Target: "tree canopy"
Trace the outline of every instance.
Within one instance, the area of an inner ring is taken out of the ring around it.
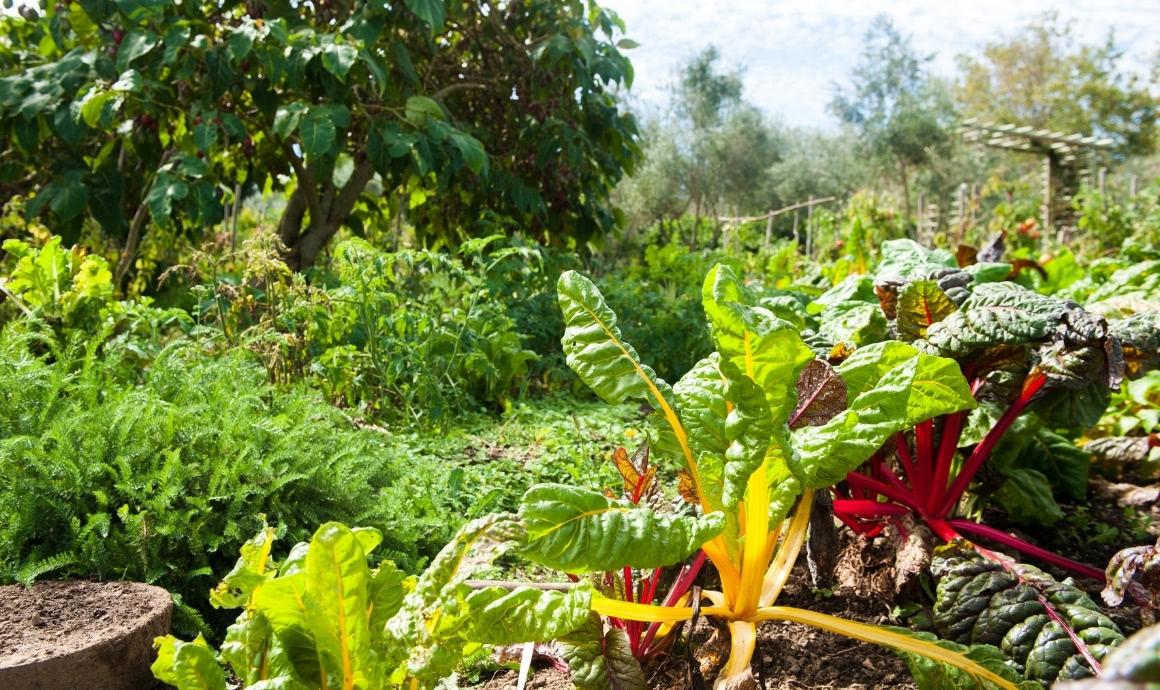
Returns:
[[[927,72],[926,65],[932,58],[917,54],[909,37],[902,35],[887,16],[878,16],[866,36],[862,57],[853,71],[847,88],[837,90],[830,106],[831,111],[843,122],[856,127],[875,156],[896,166],[903,193],[906,215],[910,215],[909,182],[913,169],[931,161],[950,142],[949,125],[953,115],[944,90]]]
[[[1160,105],[1142,77],[1122,69],[1122,55],[1111,34],[1103,44],[1079,44],[1070,24],[1061,22],[1055,15],[1045,15],[1012,35],[988,44],[979,56],[960,56],[961,77],[955,88],[956,100],[964,116],[1083,134],[1112,137],[1124,154],[1145,154],[1155,151],[1158,141],[1157,121]]]
[[[7,40],[0,47],[0,133],[0,192],[32,197],[25,210],[71,241],[94,227],[123,254],[117,277],[129,271],[144,232],[197,235],[218,221],[252,189],[283,190],[288,194],[277,229],[292,267],[308,267],[342,226],[357,234],[404,212],[424,242],[452,242],[488,230],[488,218],[510,219],[545,240],[584,243],[615,225],[607,202],[610,189],[633,165],[639,152],[635,119],[618,108],[618,89],[631,83],[633,69],[614,38],[625,29],[617,16],[588,1],[409,0],[388,4],[338,0],[244,0],[168,2],[161,0],[82,0],[0,19]]]

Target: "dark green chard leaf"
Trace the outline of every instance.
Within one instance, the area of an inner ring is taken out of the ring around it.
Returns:
[[[1066,303],[1031,291],[1011,283],[993,283],[977,286],[958,311],[928,329],[927,341],[943,356],[959,357],[1001,344],[1020,345],[1047,339],[1068,309]]]
[[[1134,379],[1160,366],[1160,313],[1141,313],[1128,318],[1110,321],[1109,324],[1112,334],[1121,340],[1127,378]]]
[[[1087,595],[1067,582],[1060,583],[1033,567],[1014,563],[1010,570],[981,556],[973,550],[951,545],[938,550],[932,562],[932,573],[939,579],[934,614],[935,627],[943,637],[963,644],[988,644],[998,647],[1024,678],[1050,684],[1057,679],[1074,679],[1091,675],[1092,671],[1062,626],[1051,618],[1043,602],[1047,602],[1058,616],[1069,625],[1097,661],[1124,639],[1114,622],[1104,615]]]
[[[1008,471],[1004,482],[994,494],[994,498],[1013,520],[1023,524],[1051,525],[1063,517],[1063,512],[1053,497],[1050,482],[1044,474],[1032,469],[1016,468]]]
[[[1056,686],[1059,690],[1155,690],[1160,687],[1160,625],[1154,625],[1143,629],[1134,634],[1125,641],[1106,658],[1103,667],[1103,672],[1100,677],[1075,682],[1061,683]]]

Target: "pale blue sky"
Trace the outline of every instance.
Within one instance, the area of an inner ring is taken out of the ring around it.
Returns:
[[[635,69],[634,98],[649,109],[667,102],[666,91],[680,62],[710,43],[719,46],[725,66],[745,66],[745,98],[785,124],[834,128],[835,122],[825,109],[835,81],[843,81],[859,57],[862,37],[876,14],[889,13],[903,33],[912,34],[919,52],[935,55],[933,71],[947,77],[954,72],[956,54],[978,52],[988,41],[1013,32],[1044,12],[1056,10],[1062,18],[1074,20],[1076,33],[1087,42],[1102,42],[1111,29],[1125,55],[1125,63],[1145,75],[1160,47],[1160,0],[1076,0],[1064,3],[1041,0],[955,0],[939,2],[919,2],[900,0],[737,0],[602,0],[602,5],[618,12],[628,25],[628,36],[643,45],[628,52]]]

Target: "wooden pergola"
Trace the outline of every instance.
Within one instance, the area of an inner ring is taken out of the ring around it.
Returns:
[[[1070,202],[1085,177],[1090,178],[1094,171],[1096,154],[1112,152],[1116,148],[1113,140],[1012,124],[982,122],[975,119],[968,119],[960,123],[959,131],[965,141],[990,147],[1037,155],[1043,160],[1043,193],[1042,222],[1045,230],[1057,225],[1062,226],[1072,217]]]

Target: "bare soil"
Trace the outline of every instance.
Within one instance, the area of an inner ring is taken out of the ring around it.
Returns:
[[[116,582],[59,581],[38,583],[30,588],[14,585],[0,587],[0,686],[14,690],[26,688],[86,688],[90,689],[151,688],[154,684],[149,668],[153,658],[152,638],[168,632],[172,605],[170,595],[163,589],[138,583]]]

